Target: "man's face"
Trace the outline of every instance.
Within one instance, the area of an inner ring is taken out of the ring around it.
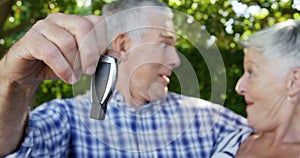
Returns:
[[[126,85],[121,85],[127,87],[127,101],[128,103],[128,96],[130,100],[129,102],[134,105],[139,105],[143,104],[148,101],[156,100],[166,95],[168,90],[167,86],[169,83],[169,77],[172,73],[172,69],[180,65],[180,60],[174,46],[176,42],[176,37],[174,33],[173,22],[168,18],[159,14],[154,14],[152,19],[154,27],[152,28],[146,28],[146,32],[143,37],[141,41],[132,41],[126,53],[126,59],[120,63],[120,71],[122,76],[126,76],[127,83],[120,83]]]

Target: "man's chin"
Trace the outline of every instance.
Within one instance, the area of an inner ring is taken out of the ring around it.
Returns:
[[[165,87],[160,84],[154,84],[150,87],[149,92],[150,101],[155,101],[165,97],[167,95],[168,91],[168,87]]]

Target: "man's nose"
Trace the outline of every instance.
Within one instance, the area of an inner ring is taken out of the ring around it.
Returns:
[[[244,75],[238,80],[238,81],[235,88],[236,92],[241,95],[245,95],[245,94],[247,91],[246,86],[247,88],[247,84],[245,80]]]
[[[179,57],[175,47],[174,47],[170,48],[170,49],[168,53],[166,53],[167,57],[167,65],[171,68],[175,68],[179,66],[181,62],[180,58]]]

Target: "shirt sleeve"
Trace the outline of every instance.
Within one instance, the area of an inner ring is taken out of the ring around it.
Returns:
[[[22,142],[20,147],[17,151],[6,156],[7,158],[18,157],[65,157],[67,154],[68,143],[70,139],[70,124],[67,115],[64,102],[61,100],[55,100],[48,103],[43,104],[36,108],[34,111],[30,112],[29,117],[28,123],[25,134],[25,137]]]
[[[247,120],[243,117],[221,106],[220,107],[216,106],[217,110],[213,108],[213,113],[218,116],[216,118],[215,116],[216,125],[215,132],[217,136],[217,141],[215,145],[215,149],[213,153],[212,154],[211,158],[234,158],[237,151],[240,145],[253,131],[254,130],[247,125]]]
[[[245,129],[247,128],[243,128],[230,133],[226,136],[219,142],[215,151],[212,155],[211,158],[234,158],[237,151],[241,143],[252,133],[251,130]]]

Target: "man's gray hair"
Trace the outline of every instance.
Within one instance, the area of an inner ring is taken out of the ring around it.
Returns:
[[[157,0],[119,0],[105,5],[102,10],[102,15],[106,18],[108,27],[107,32],[108,41],[111,42],[115,36],[121,33],[127,33],[132,39],[137,40],[141,40],[146,30],[141,28],[151,26],[151,12],[149,11],[153,11],[156,13],[161,13],[172,19],[173,15],[171,9],[164,3]]]
[[[284,22],[278,23],[266,29],[264,29],[258,32],[253,34],[247,41],[242,42],[244,47],[252,47],[263,53],[267,60],[273,60],[283,65],[288,66],[289,69],[297,67],[300,67],[300,21],[290,19]]]

